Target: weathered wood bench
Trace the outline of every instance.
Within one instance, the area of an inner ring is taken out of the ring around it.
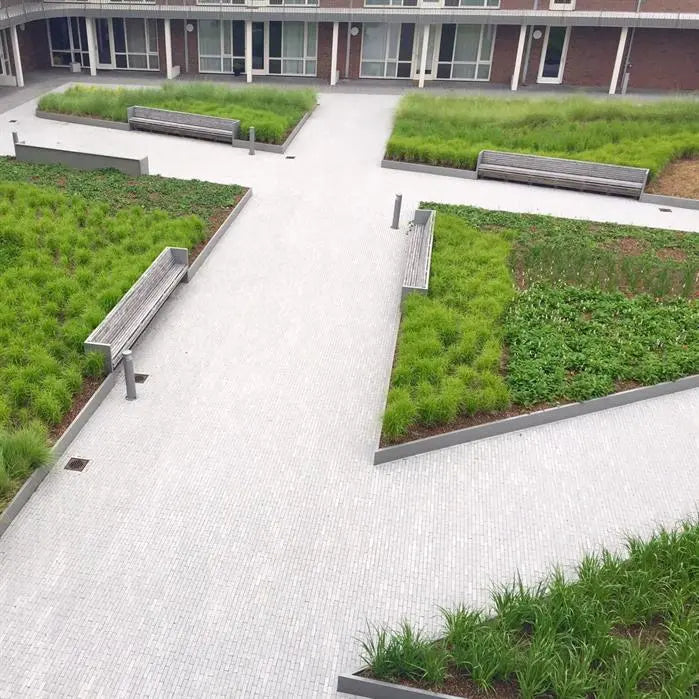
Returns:
[[[409,294],[415,292],[424,294],[428,292],[435,216],[435,211],[430,209],[417,209],[408,232],[408,251],[402,289],[402,298]]]
[[[574,160],[487,150],[482,150],[479,156],[476,170],[478,178],[488,178],[571,189],[639,198],[644,189],[648,175],[647,169]]]
[[[138,106],[128,107],[127,114],[128,122],[131,128],[141,130],[226,142],[230,142],[238,137],[240,124],[239,120]]]
[[[98,326],[93,331],[84,342],[85,352],[95,351],[104,354],[106,372],[111,372],[121,361],[124,350],[129,349],[167,299],[179,282],[186,276],[188,269],[188,250],[183,248],[166,247]]]

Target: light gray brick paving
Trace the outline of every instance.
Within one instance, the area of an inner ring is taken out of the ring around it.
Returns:
[[[336,674],[359,666],[357,641],[367,621],[396,623],[405,616],[432,629],[437,622],[437,605],[485,604],[490,584],[510,579],[517,569],[530,582],[555,562],[573,563],[585,549],[603,544],[617,548],[626,532],[647,533],[658,523],[670,524],[695,511],[699,492],[697,464],[699,391],[691,391],[373,468],[397,325],[405,237],[389,228],[394,192],[404,193],[404,224],[420,198],[697,230],[698,212],[659,213],[657,207],[610,198],[385,170],[378,168],[397,96],[323,93],[320,105],[290,149],[295,161],[260,152],[255,156],[220,145],[49,122],[33,118],[31,102],[1,115],[32,142],[149,156],[152,172],[253,185],[255,196],[192,282],[176,291],[134,349],[137,370],[151,374],[135,402],[126,402],[119,382],[67,453],[92,459],[83,474],[54,469],[0,542],[0,697],[334,697]],[[3,129],[0,147],[9,153],[9,129]]]

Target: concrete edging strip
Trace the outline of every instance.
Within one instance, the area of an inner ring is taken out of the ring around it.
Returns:
[[[371,699],[454,699],[453,695],[448,695],[381,681],[357,675],[338,675],[337,691],[361,697],[367,697]]]
[[[90,418],[95,412],[114,386],[116,378],[115,373],[109,373],[96,391],[52,447],[52,456],[55,461],[64,453]],[[0,537],[6,531],[50,471],[51,467],[42,467],[35,470],[29,477],[14,497],[0,517]]]
[[[640,198],[639,201],[643,203],[654,204],[662,206],[699,210],[699,199],[694,199],[679,197],[647,193],[643,193]]]
[[[586,401],[564,405],[458,430],[396,445],[377,449],[374,455],[374,466],[408,457],[529,428],[627,405],[643,400],[662,396],[699,387],[699,373],[675,381],[637,388]]]
[[[35,117],[49,119],[71,123],[123,130],[132,130],[128,123],[74,115],[36,110]],[[304,114],[286,139],[283,144],[273,144],[255,141],[255,150],[280,154],[285,152],[315,109],[315,107]],[[233,139],[228,143],[223,144],[238,148],[249,148],[250,144],[248,139]]]
[[[384,158],[381,162],[381,167],[387,169],[391,169],[437,175],[455,177],[464,179],[477,180],[476,170],[472,170],[430,165],[426,164],[392,160]]]
[[[65,114],[56,112],[48,112],[40,110],[36,110],[35,117],[71,123],[121,130],[131,130],[129,123],[100,119],[69,114]]]
[[[211,253],[213,249],[240,213],[252,196],[253,192],[252,188],[249,188],[228,216],[207,243],[196,258],[189,267],[187,277],[187,281],[191,280]]]
[[[130,158],[78,151],[31,145],[24,143],[15,143],[14,148],[17,161],[35,164],[46,164],[53,165],[57,164],[81,170],[97,170],[111,168],[115,169],[127,175],[133,176],[148,175],[148,158]]]

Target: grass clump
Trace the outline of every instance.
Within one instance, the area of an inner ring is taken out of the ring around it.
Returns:
[[[316,93],[309,89],[285,90],[267,87],[251,87],[232,89],[222,85],[203,82],[199,83],[176,83],[157,88],[118,88],[114,89],[86,86],[74,86],[63,92],[48,93],[39,100],[38,109],[45,111],[96,117],[116,121],[127,122],[127,107],[136,105],[240,120],[240,138],[247,138],[249,128],[255,126],[256,139],[261,142],[281,144],[305,113],[316,105]]]
[[[390,439],[402,435],[415,422],[428,427],[450,422],[458,415],[503,408],[510,402],[509,392],[499,372],[503,341],[502,317],[515,292],[506,263],[512,246],[507,238],[465,225],[455,215],[443,214],[437,217],[429,295],[412,294],[405,299],[396,357],[384,421],[384,433]]]
[[[11,433],[0,431],[0,512],[30,474],[37,468],[48,465],[51,460],[51,453],[45,430],[42,426],[34,424],[20,429]]]
[[[440,691],[445,685],[491,692],[505,688],[520,697],[552,696],[559,697],[692,697],[699,688],[699,523],[691,520],[675,530],[661,530],[646,541],[630,537],[623,557],[607,551],[585,557],[570,580],[559,569],[539,585],[528,589],[519,581],[496,589],[492,596],[492,615],[463,607],[443,611],[443,629],[436,639],[428,638],[405,621],[396,632],[385,628],[371,631],[362,642],[362,657],[371,676],[381,680],[406,683]]]
[[[484,422],[506,409],[524,413],[534,405],[590,399],[637,385],[650,385],[699,372],[699,312],[696,301],[699,266],[699,237],[678,232],[484,210],[469,207],[425,203],[437,210],[429,294],[409,296],[405,300],[383,426],[384,444],[419,437],[449,426],[463,426],[467,417]]]
[[[397,111],[393,132],[387,145],[387,158],[461,168],[474,169],[479,153],[483,148],[649,168],[652,178],[672,161],[699,153],[699,112],[696,101],[676,99],[652,102],[598,100],[581,97],[561,99],[505,99],[482,97],[425,96],[412,94],[404,96]]]

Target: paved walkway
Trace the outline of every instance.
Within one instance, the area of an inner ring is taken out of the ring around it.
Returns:
[[[648,533],[657,522],[669,524],[694,511],[699,498],[698,443],[699,390],[688,392],[373,468],[397,325],[405,236],[389,228],[394,192],[404,193],[404,223],[420,198],[698,230],[698,212],[660,213],[657,207],[611,198],[382,170],[378,167],[397,98],[389,95],[326,94],[291,149],[294,159],[155,135],[113,132],[34,119],[30,103],[1,115],[0,150],[10,152],[8,121],[29,142],[149,156],[152,172],[253,185],[254,198],[192,282],[179,288],[134,349],[138,370],[151,374],[136,403],[124,402],[122,386],[116,387],[67,453],[92,460],[83,474],[56,467],[0,542],[0,697],[151,696],[305,698],[335,696],[336,675],[359,665],[357,637],[368,621],[394,623],[406,616],[433,628],[439,605],[486,602],[490,583],[510,579],[517,569],[531,581],[554,562],[572,563],[583,549],[602,544],[617,546],[626,532]]]

